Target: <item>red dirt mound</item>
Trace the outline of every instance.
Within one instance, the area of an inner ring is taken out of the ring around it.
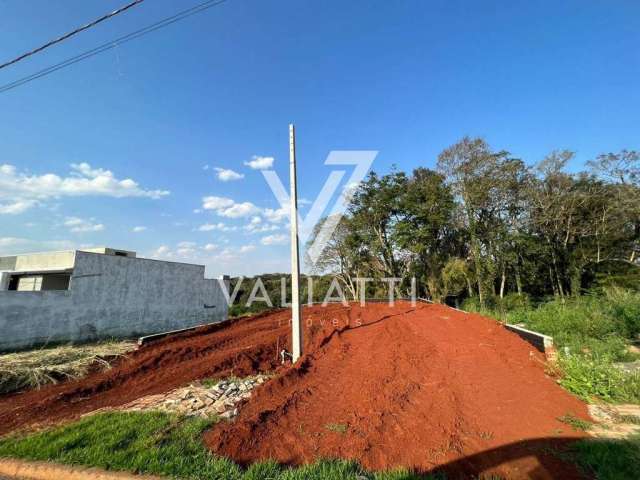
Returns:
[[[457,474],[496,472],[511,478],[575,478],[578,473],[548,452],[581,435],[556,419],[568,413],[588,420],[586,406],[560,388],[544,371],[544,357],[523,340],[490,319],[441,306],[399,302],[392,308],[385,304],[313,306],[303,308],[306,353],[296,367],[280,367],[278,350],[289,345],[289,311],[282,311],[234,321],[169,338],[136,351],[112,369],[78,381],[0,398],[0,434],[24,427],[74,418],[99,408],[121,405],[140,397],[167,391],[199,378],[277,371],[277,376],[255,390],[253,397],[241,406],[236,422],[217,425],[204,438],[212,450],[242,463],[272,458],[292,465],[322,457],[354,458],[371,470],[403,466],[425,471],[446,464],[448,471]]]
[[[576,471],[547,453],[572,437],[582,436],[556,418],[568,414],[589,419],[585,405],[562,389],[544,372],[544,357],[531,346],[493,320],[441,306],[399,302],[395,307],[379,304],[305,308],[306,352],[300,363],[262,386],[241,409],[237,421],[217,426],[205,435],[206,442],[213,451],[244,464],[272,458],[287,464],[302,464],[320,457],[354,458],[370,469],[383,469],[400,466],[426,471],[448,463],[450,473],[475,473],[491,471],[512,478],[567,478],[579,476]]]

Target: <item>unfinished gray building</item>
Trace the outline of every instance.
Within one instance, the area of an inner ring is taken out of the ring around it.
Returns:
[[[125,338],[183,328],[225,320],[228,312],[223,279],[204,279],[204,266],[191,264],[137,258],[135,252],[106,248],[28,254],[0,257],[0,351],[14,350],[38,345],[69,342],[81,342],[113,338]]]

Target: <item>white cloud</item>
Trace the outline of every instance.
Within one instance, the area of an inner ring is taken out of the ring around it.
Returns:
[[[216,175],[219,180],[225,182],[243,179],[245,175],[234,171],[234,170],[215,167]]]
[[[272,168],[274,161],[274,157],[270,157],[258,156],[254,155],[251,161],[245,162],[243,163],[253,169],[258,170],[263,170]]]
[[[288,241],[288,236],[283,234],[275,234],[273,235],[269,235],[264,237],[260,240],[262,244],[267,246],[278,245],[285,245]]]
[[[181,241],[173,248],[167,245],[162,245],[150,253],[150,258],[193,263],[200,264],[214,264],[218,261],[234,258],[238,258],[238,253],[245,251],[246,246],[235,249],[227,248],[218,252],[218,244],[208,243],[200,247],[196,242],[188,241]]]
[[[24,212],[32,207],[37,203],[33,200],[29,200],[25,199],[7,203],[0,203],[0,214],[8,214],[13,215],[20,214]]]
[[[215,224],[202,224],[204,225],[200,225],[197,230],[199,231],[203,231],[203,232],[215,230],[217,227],[217,225]]]
[[[96,232],[103,231],[105,227],[103,224],[93,223],[93,219],[88,220],[77,217],[67,217],[64,222],[63,225],[69,228],[70,232],[77,233]]]
[[[197,250],[197,245],[195,242],[187,241],[183,241],[178,243],[176,252],[178,256],[187,258],[191,258],[196,254]]]
[[[203,198],[203,203],[202,208],[208,210],[219,210],[227,208],[231,206],[235,203],[232,199],[223,197],[212,196],[208,196]]]
[[[72,242],[68,240],[55,240],[41,241],[17,237],[0,237],[0,255],[18,254],[27,252],[59,250],[68,250],[73,249],[76,245]]]
[[[170,248],[169,247],[165,245],[162,245],[156,249],[153,253],[152,256],[162,256],[166,254],[170,251]]]
[[[275,231],[280,229],[281,227],[275,224],[255,223],[249,223],[242,227],[245,231],[251,234],[258,233],[262,233]]]
[[[242,203],[237,203],[221,212],[218,212],[219,215],[230,218],[240,218],[250,216],[260,212],[259,208],[250,202],[244,202]]]
[[[190,263],[205,265],[206,278],[215,278],[222,274],[237,275],[253,275],[269,271],[285,271],[289,264],[288,254],[282,257],[271,255],[261,255],[251,253],[258,250],[254,244],[247,244],[236,246],[224,245],[224,239],[220,239],[220,242],[198,244],[193,248],[193,242],[179,242],[183,245],[182,252],[177,251],[181,248],[177,245],[166,244],[162,245],[145,255],[157,259]],[[250,262],[247,256],[251,255]]]
[[[229,226],[221,222],[214,224],[208,223],[201,225],[196,229],[199,231],[204,232],[217,230],[226,232],[229,231],[234,231],[238,228],[234,226]]]
[[[203,198],[203,203],[202,208],[206,210],[213,210],[220,216],[231,218],[240,218],[254,215],[260,212],[262,210],[250,202],[237,203],[233,200],[225,197],[208,196]]]
[[[0,248],[14,247],[23,243],[28,242],[28,240],[22,238],[14,237],[0,237]]]
[[[42,202],[54,198],[80,196],[105,196],[118,198],[131,197],[144,197],[157,199],[170,194],[167,190],[148,190],[141,188],[132,178],[118,179],[111,171],[100,168],[94,168],[85,162],[77,164],[71,164],[71,173],[65,177],[50,173],[39,175],[19,172],[15,166],[7,164],[0,165],[0,214],[19,214]]]
[[[147,227],[145,226],[135,226],[132,230],[133,233],[138,233],[143,232],[147,230]]]
[[[264,215],[270,222],[277,223],[283,222],[289,220],[289,208],[284,208],[272,209],[268,208],[263,211]]]

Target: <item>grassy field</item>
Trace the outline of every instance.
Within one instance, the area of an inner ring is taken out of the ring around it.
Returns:
[[[512,296],[496,303],[492,309],[480,312],[515,324],[523,324],[527,328],[552,336],[559,351],[559,366],[562,372],[561,384],[570,391],[586,400],[594,396],[610,402],[623,402],[640,403],[640,373],[625,374],[613,365],[617,362],[624,362],[640,359],[638,355],[630,352],[629,345],[639,340],[640,330],[640,293],[611,287],[599,293],[561,300],[556,299],[533,306],[526,300]],[[465,302],[463,309],[478,311],[473,302]]]
[[[16,436],[0,439],[0,457],[7,457],[56,462],[64,464],[92,466],[110,470],[129,471],[142,474],[152,474],[183,479],[254,480],[379,480],[446,479],[442,474],[417,475],[405,470],[372,473],[364,471],[357,463],[343,460],[323,460],[307,466],[296,468],[283,467],[274,462],[257,463],[244,470],[231,461],[212,455],[201,443],[201,433],[217,421],[179,417],[159,412],[111,412],[91,416],[73,424],[20,437]],[[585,472],[603,480],[616,480],[640,478],[640,438],[623,441],[586,440],[577,442],[571,451],[559,453],[563,459],[577,463]]]
[[[293,469],[283,467],[273,462],[255,464],[245,470],[228,460],[212,455],[201,442],[201,433],[217,421],[197,418],[183,418],[159,412],[110,412],[89,417],[70,425],[21,437],[0,438],[0,456],[36,460],[47,460],[65,464],[93,466],[111,470],[120,470],[186,479],[267,480],[296,480],[355,479],[359,476],[379,480],[406,480],[421,478],[402,470],[368,475],[354,462],[335,460],[320,461],[312,465]],[[440,478],[435,475],[423,478]]]
[[[135,348],[135,343],[119,341],[77,346],[70,345],[38,349],[29,351],[0,355],[0,395],[23,389],[38,388],[44,385],[70,379],[84,377],[92,368],[103,369],[108,368],[113,358],[123,355]]]

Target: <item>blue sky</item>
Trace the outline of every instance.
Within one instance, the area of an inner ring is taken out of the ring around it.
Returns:
[[[568,148],[577,151],[573,169],[602,152],[639,148],[640,3],[633,1],[484,1],[317,2],[229,0],[222,5],[19,88],[0,94],[0,191],[0,254],[103,244],[138,251],[140,255],[206,264],[208,274],[253,274],[288,270],[287,222],[260,171],[245,164],[257,157],[274,158],[273,166],[285,184],[288,178],[288,122],[297,123],[300,196],[313,201],[331,170],[323,161],[331,150],[378,150],[373,169],[386,173],[394,163],[403,170],[434,165],[438,152],[464,135],[482,135],[493,147],[507,150],[531,163],[555,149]],[[23,2],[0,0],[0,60],[4,61],[124,4],[127,0],[91,2],[80,0]],[[1,72],[0,84],[9,82],[160,19],[198,2],[147,0],[136,8]],[[222,182],[215,168],[232,170],[244,177]]]

